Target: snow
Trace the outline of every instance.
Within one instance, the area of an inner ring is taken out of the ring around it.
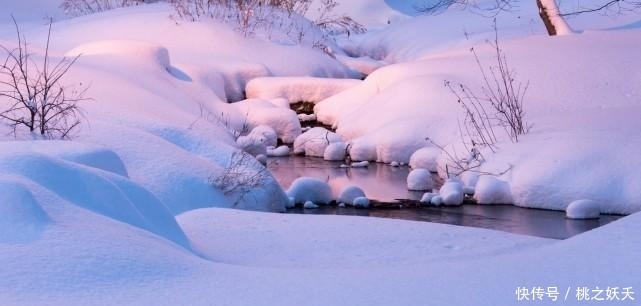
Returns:
[[[360,80],[352,79],[336,79],[324,78],[302,77],[260,77],[253,79],[247,83],[245,91],[248,98],[270,99],[279,98],[285,98],[290,103],[305,102],[317,102],[327,98],[356,85],[360,83]]]
[[[310,177],[300,177],[293,181],[291,185],[286,192],[288,197],[293,198],[293,202],[296,204],[302,204],[308,201],[318,204],[329,204],[333,199],[332,192],[330,187],[325,181]]]
[[[272,147],[268,147],[267,150],[267,155],[271,157],[281,157],[288,156],[290,153],[290,149],[288,146],[284,145],[274,148]]]
[[[597,217],[599,213],[632,214],[595,230],[560,241],[447,225],[359,217],[273,214],[210,207],[279,211],[298,202],[328,203],[334,198],[327,182],[300,177],[285,194],[271,176],[240,198],[212,186],[209,179],[221,176],[239,147],[236,139],[259,129],[250,139],[262,139],[268,125],[283,142],[293,143],[302,132],[296,114],[287,108],[290,101],[280,98],[247,99],[245,90],[254,78],[284,77],[303,85],[307,77],[331,79],[298,91],[281,83],[264,85],[261,90],[289,98],[297,95],[319,99],[314,110],[318,120],[337,128],[330,144],[309,148],[320,157],[336,142],[335,154],[347,142],[352,160],[408,163],[427,170],[446,159],[432,148],[437,145],[466,157],[459,130],[460,108],[442,81],[467,84],[476,92],[481,91],[477,66],[468,49],[473,45],[482,63],[491,63],[493,49],[483,42],[494,35],[489,19],[467,11],[451,10],[439,16],[414,16],[409,0],[341,1],[341,8],[373,28],[370,33],[339,38],[347,53],[333,58],[317,50],[283,41],[275,43],[260,35],[244,38],[216,21],[186,22],[167,18],[172,12],[167,4],[144,5],[65,20],[53,0],[3,1],[0,19],[0,43],[11,48],[15,38],[8,13],[13,13],[22,27],[35,63],[41,63],[46,32],[42,17],[55,16],[50,54],[55,61],[65,55],[83,54],[65,77],[65,85],[83,84],[92,100],[81,103],[87,118],[72,141],[34,141],[34,136],[20,129],[14,138],[9,127],[0,125],[0,303],[4,305],[212,305],[380,305],[513,305],[518,287],[554,287],[572,292],[563,305],[584,305],[576,297],[577,286],[638,288],[641,252],[639,191],[641,187],[639,129],[641,64],[638,60],[638,15],[627,14],[609,18],[588,14],[567,20],[576,33],[552,38],[545,36],[533,1],[520,1],[518,10],[497,16],[501,43],[516,78],[530,84],[525,100],[530,132],[514,144],[500,131],[497,153],[482,151],[485,161],[477,171],[493,175],[465,175],[445,183],[438,194],[424,194],[432,205],[458,205],[474,185],[478,202],[510,202],[520,206],[567,211],[569,225],[574,217]],[[368,75],[364,81],[348,81],[343,91],[329,93],[336,79],[356,76],[354,69]],[[263,165],[251,159],[241,174],[263,173]],[[562,1],[561,12],[579,2]],[[357,197],[352,202],[365,205],[367,198]],[[312,134],[326,135],[324,130],[312,129]]]
[[[320,207],[313,202],[311,201],[307,201],[303,204],[303,208],[308,209],[316,209]]]
[[[442,203],[445,205],[461,205],[464,200],[464,194],[463,187],[462,183],[458,180],[454,179],[448,179],[441,187],[439,190],[439,195],[442,199]]]
[[[349,185],[351,186],[345,186],[341,191],[336,201],[339,203],[342,203],[356,206],[355,202],[357,198],[361,198],[365,197],[366,199],[366,196],[363,190],[357,186]]]
[[[239,136],[236,142],[240,149],[255,157],[261,155],[267,155],[267,149],[265,145],[260,138],[256,138],[249,135],[247,136]]]
[[[317,157],[323,157],[326,149],[331,143],[341,142],[341,138],[335,133],[321,127],[314,127],[296,138],[293,145],[293,154],[305,154],[306,156]]]
[[[566,216],[571,219],[598,219],[600,216],[600,204],[595,201],[582,199],[571,202],[566,209]]]
[[[272,128],[280,139],[285,143],[292,143],[301,133],[301,126],[297,116],[294,111],[276,106],[269,101],[257,99],[248,99],[232,104],[232,106],[237,108],[239,112],[245,116],[243,124],[248,125],[247,128],[252,129],[258,126],[266,125]]]
[[[433,190],[434,186],[432,175],[427,169],[414,169],[408,174],[407,181],[407,186],[408,190],[415,191],[422,191]]]
[[[359,208],[369,208],[370,204],[370,200],[366,197],[358,197],[353,200],[353,206]]]
[[[253,128],[252,131],[247,135],[251,138],[257,139],[267,147],[275,147],[277,144],[277,134],[275,130],[269,126],[265,125],[260,125]]]
[[[324,159],[330,161],[340,161],[345,160],[348,146],[348,144],[344,142],[333,142],[328,145],[325,149],[323,156]]]
[[[425,147],[417,150],[410,156],[409,165],[411,168],[416,169],[421,168],[429,170],[431,172],[437,172],[438,166],[437,159],[441,156],[442,150],[438,148],[434,147]]]
[[[474,198],[478,204],[513,204],[510,187],[508,183],[493,176],[489,175],[483,175],[479,177],[474,190]]]

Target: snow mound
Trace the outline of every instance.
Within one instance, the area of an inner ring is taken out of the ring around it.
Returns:
[[[415,151],[411,156],[409,162],[409,166],[414,169],[420,168],[429,170],[431,172],[437,172],[438,166],[437,160],[441,156],[442,150],[438,148],[434,147],[424,147]]]
[[[325,151],[329,144],[342,141],[340,137],[335,133],[328,130],[322,127],[314,127],[296,138],[294,142],[293,149],[293,154],[305,154],[306,156],[323,157]]]
[[[368,208],[370,205],[370,200],[366,197],[356,197],[353,202],[353,206],[357,208]]]
[[[125,60],[135,61],[139,65],[141,64],[154,65],[166,70],[170,69],[170,59],[169,52],[167,48],[159,45],[144,41],[128,40],[104,40],[83,44],[74,48],[66,53],[66,56],[73,57],[81,55],[82,57],[103,56],[107,56],[118,57]]]
[[[266,99],[283,98],[287,99],[289,103],[304,102],[317,102],[327,98],[358,84],[363,81],[351,79],[338,79],[305,77],[259,77],[251,80],[247,83],[246,90],[247,98],[255,98]]]
[[[275,148],[273,147],[268,147],[267,150],[267,156],[274,157],[281,157],[288,156],[290,153],[290,149],[287,145],[283,145]]]
[[[260,125],[253,128],[252,131],[247,135],[250,137],[256,139],[262,143],[267,147],[276,147],[277,143],[278,136],[275,130],[269,126],[265,125]]]
[[[407,179],[407,186],[408,190],[415,191],[423,191],[432,190],[434,187],[434,185],[431,172],[426,169],[414,169],[408,174]]]
[[[301,125],[295,112],[290,109],[286,109],[279,107],[268,101],[257,99],[248,99],[231,105],[238,108],[240,112],[246,116],[246,124],[249,124],[249,128],[253,128],[262,125],[270,126],[276,133],[281,140],[285,143],[292,143],[301,133]]]
[[[267,155],[267,150],[265,145],[260,138],[256,138],[249,135],[246,136],[240,136],[236,141],[237,144],[242,150],[255,157],[261,155]]]
[[[337,200],[338,203],[344,203],[350,205],[354,205],[356,199],[359,198],[365,197],[366,199],[366,196],[364,192],[361,188],[351,185],[353,186],[347,186],[342,189]]]
[[[27,179],[49,190],[68,202],[99,214],[157,234],[187,248],[189,247],[187,239],[170,212],[152,193],[126,178],[119,175],[56,158],[35,153],[22,152],[0,155],[0,168],[2,172]],[[23,199],[26,193],[22,193]]]
[[[320,207],[312,201],[307,201],[303,204],[303,208],[308,209],[316,209]]]
[[[300,177],[293,181],[286,193],[288,197],[293,198],[293,202],[296,204],[303,204],[308,201],[310,201],[319,204],[329,204],[332,200],[332,191],[329,185],[325,181],[310,177]]]
[[[478,204],[513,204],[512,194],[508,183],[493,176],[489,175],[483,175],[479,177],[474,190],[474,198]]]
[[[344,142],[340,141],[341,142],[334,142],[329,144],[326,148],[323,155],[324,160],[333,161],[340,161],[345,160],[348,144]]]
[[[462,183],[458,180],[452,179],[448,179],[439,190],[439,195],[442,201],[442,204],[447,205],[451,205],[453,206],[462,204],[464,200],[464,192]]]
[[[598,219],[600,216],[600,205],[597,201],[583,199],[585,200],[577,200],[570,203],[566,209],[566,217],[572,219]]]
[[[34,197],[29,188],[16,180],[0,177],[0,243],[19,244],[31,242],[39,237],[51,221],[49,217]]]

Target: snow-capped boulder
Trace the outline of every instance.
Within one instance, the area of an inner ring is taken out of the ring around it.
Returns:
[[[265,125],[258,125],[252,129],[248,136],[257,140],[264,144],[266,147],[273,146],[275,147],[277,144],[277,140],[278,136],[275,130],[269,126]]]
[[[263,155],[267,155],[267,150],[264,144],[260,140],[249,136],[240,136],[236,141],[237,145],[244,151],[253,156]]]
[[[330,186],[325,182],[316,178],[308,177],[300,177],[293,181],[286,193],[291,199],[292,197],[295,204],[303,204],[308,201],[311,201],[317,204],[329,204],[332,200],[332,192]]]
[[[308,209],[316,209],[320,207],[312,201],[306,201],[303,206],[303,208]]]
[[[329,144],[341,141],[341,138],[335,133],[321,127],[315,127],[295,138],[293,152],[295,154],[305,154],[306,156],[323,157],[325,150]]]
[[[478,178],[474,192],[474,199],[480,204],[513,204],[513,201],[509,184],[508,183],[490,175],[483,175]]]
[[[274,148],[275,147],[268,147],[267,150],[267,156],[276,157],[281,157],[288,156],[290,153],[290,149],[288,146],[284,145]]]
[[[356,197],[353,202],[353,206],[357,208],[368,208],[370,205],[370,200],[366,197]]]
[[[408,190],[417,191],[425,191],[430,190],[434,187],[432,176],[430,172],[426,169],[413,169],[409,174],[407,178],[407,186]]]
[[[411,168],[416,169],[420,168],[429,170],[431,172],[437,172],[438,165],[437,161],[441,153],[441,149],[434,147],[424,147],[419,149],[412,154],[410,158],[409,164]]]
[[[464,195],[463,186],[460,180],[452,179],[448,179],[439,190],[439,194],[442,200],[442,204],[447,205],[461,205],[464,200]]]
[[[598,202],[591,200],[584,199],[582,200],[577,200],[570,203],[566,209],[566,217],[572,219],[596,219],[600,217],[600,206]]]
[[[362,197],[366,197],[364,191],[360,188],[356,186],[350,185],[351,186],[347,186],[342,189],[336,202],[343,203],[350,205],[354,205],[354,202],[356,198]]]
[[[339,161],[344,160],[346,156],[347,144],[347,143],[340,141],[342,142],[336,142],[332,143],[327,146],[323,155],[324,160],[333,161]]]

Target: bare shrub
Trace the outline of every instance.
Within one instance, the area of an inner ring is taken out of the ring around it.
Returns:
[[[210,177],[209,182],[215,187],[222,191],[225,196],[235,198],[234,206],[242,201],[246,195],[250,193],[254,189],[259,188],[264,185],[265,181],[269,176],[267,169],[265,167],[257,165],[257,161],[249,154],[241,151],[233,152],[228,164],[225,168],[222,174]]]
[[[73,17],[92,14],[121,7],[132,6],[149,3],[158,2],[158,0],[64,0],[59,7],[64,11],[67,16],[73,16]]]
[[[525,94],[529,83],[516,82],[515,73],[509,66],[504,52],[499,45],[498,32],[495,21],[494,26],[495,36],[493,41],[487,41],[493,47],[495,64],[485,68],[474,48],[470,50],[474,56],[481,75],[482,83],[480,94],[475,92],[468,86],[460,83],[455,84],[446,80],[444,84],[456,98],[458,103],[464,111],[464,119],[459,122],[459,131],[462,138],[462,142],[467,152],[462,159],[456,152],[447,150],[443,147],[433,142],[432,143],[444,152],[450,162],[451,169],[445,169],[448,176],[452,173],[457,175],[465,171],[470,171],[480,167],[485,160],[481,153],[483,148],[487,148],[492,152],[496,152],[499,139],[494,127],[501,127],[514,143],[518,142],[520,136],[530,131],[525,119],[526,114],[523,103]]]
[[[504,52],[499,45],[498,32],[494,23],[495,36],[494,40],[488,43],[492,46],[496,63],[486,70],[480,60],[474,48],[471,49],[482,77],[481,94],[476,94],[467,85],[461,84],[452,85],[450,81],[445,81],[445,86],[457,97],[457,101],[466,113],[462,129],[470,138],[472,146],[478,145],[490,147],[495,152],[497,139],[494,127],[498,126],[504,129],[509,136],[512,142],[519,142],[519,136],[528,133],[529,127],[525,120],[525,111],[523,102],[529,83],[516,82],[515,73],[509,66]]]
[[[255,0],[170,0],[174,7],[178,18],[190,21],[196,21],[202,18],[209,18],[230,24],[240,33],[245,36],[253,35],[258,28],[269,33],[276,29],[286,34],[292,40],[301,44],[308,35],[308,31],[313,27],[321,30],[323,34],[321,38],[311,43],[311,46],[331,55],[333,51],[327,46],[330,35],[343,33],[348,34],[365,32],[366,28],[349,16],[333,14],[333,10],[339,4],[333,0],[320,0],[319,17],[312,21],[303,20],[302,17],[308,15],[313,0],[273,0],[269,1]]]
[[[82,111],[78,106],[78,102],[85,100],[84,95],[86,89],[78,90],[74,87],[68,87],[62,84],[62,79],[79,57],[68,58],[64,57],[53,64],[49,54],[49,46],[51,34],[51,24],[50,22],[42,65],[33,60],[26,41],[14,19],[18,45],[11,49],[0,44],[0,49],[5,52],[6,56],[0,67],[0,99],[0,116],[12,129],[15,136],[16,129],[21,126],[28,128],[30,132],[36,132],[45,137],[64,139],[70,137],[70,133],[81,124]]]

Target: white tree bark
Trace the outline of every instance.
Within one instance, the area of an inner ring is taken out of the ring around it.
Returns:
[[[539,8],[539,13],[545,24],[549,35],[566,35],[574,33],[565,20],[560,14],[558,7],[555,0],[536,0]]]

